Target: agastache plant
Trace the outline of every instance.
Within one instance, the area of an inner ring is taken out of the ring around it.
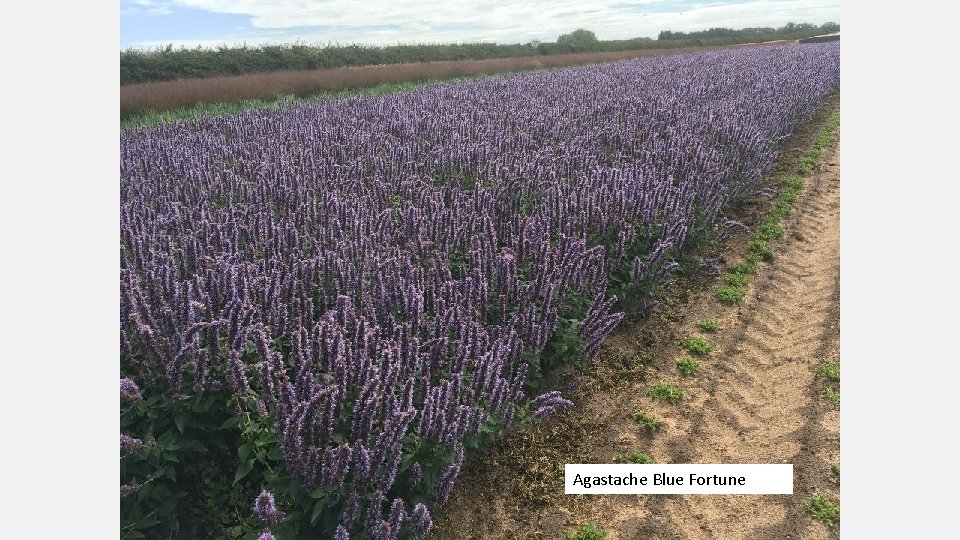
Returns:
[[[283,520],[284,514],[276,508],[273,494],[264,490],[254,501],[254,509],[259,518],[263,521],[270,524],[278,524]]]
[[[532,415],[532,419],[537,419],[551,415],[561,410],[575,406],[573,402],[562,397],[560,391],[554,391],[538,396],[534,401],[534,411]]]
[[[669,56],[431,85],[406,93],[318,101],[221,117],[212,116],[123,130],[120,142],[120,275],[122,404],[142,398],[133,380],[176,397],[209,393],[219,386],[233,395],[238,414],[255,414],[277,430],[285,469],[309,489],[322,488],[342,521],[327,530],[372,537],[430,530],[429,507],[419,502],[409,514],[394,509],[394,494],[426,501],[447,499],[461,468],[466,439],[510,427],[524,410],[541,417],[571,405],[560,395],[534,400],[539,371],[529,362],[559,340],[578,339],[573,349],[589,360],[623,317],[609,288],[615,280],[645,291],[670,279],[677,255],[695,226],[720,226],[728,203],[754,192],[776,162],[780,143],[813,115],[821,101],[839,88],[839,43],[773,46]],[[404,470],[413,447],[424,470]]]
[[[136,451],[143,445],[143,441],[141,439],[135,438],[125,434],[120,434],[120,454],[128,454]]]
[[[142,398],[139,388],[133,380],[125,378],[120,378],[120,393],[121,401],[125,401],[132,404],[139,402]]]

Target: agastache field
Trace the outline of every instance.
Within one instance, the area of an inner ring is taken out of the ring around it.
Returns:
[[[124,130],[121,137],[121,487],[122,531],[148,531],[169,505],[202,506],[205,497],[169,472],[203,456],[231,456],[222,486],[243,501],[246,522],[264,537],[316,533],[326,538],[420,538],[430,530],[432,509],[450,495],[465,457],[513,424],[535,420],[575,404],[542,381],[555,367],[595,356],[603,339],[619,324],[624,297],[641,300],[677,270],[676,258],[691,236],[723,224],[728,203],[754,192],[777,160],[780,143],[813,114],[822,99],[840,89],[839,43],[796,46],[771,46],[654,58],[426,86],[407,93],[294,104],[275,111],[256,111]]]

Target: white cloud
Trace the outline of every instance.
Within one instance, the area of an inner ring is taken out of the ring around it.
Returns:
[[[149,15],[153,16],[166,15],[171,14],[171,0],[121,0],[121,15]]]
[[[210,45],[243,41],[250,43],[304,41],[383,44],[402,42],[458,42],[467,41],[524,42],[534,39],[553,41],[559,34],[581,27],[591,29],[602,39],[616,39],[647,36],[654,37],[662,30],[697,30],[715,26],[740,27],[781,25],[789,21],[820,23],[830,20],[840,22],[839,0],[751,0],[743,3],[701,4],[695,1],[682,5],[676,0],[536,0],[513,2],[491,0],[430,2],[398,0],[166,0],[182,6],[200,9],[215,13],[249,16],[254,34],[221,37],[214,40],[181,40],[174,43]],[[157,7],[158,0],[133,0]]]

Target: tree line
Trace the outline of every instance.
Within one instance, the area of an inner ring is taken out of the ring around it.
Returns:
[[[641,38],[618,40],[599,40],[593,31],[581,29],[559,36],[556,42],[531,42],[520,44],[472,43],[448,44],[412,44],[381,46],[349,44],[310,45],[299,43],[281,45],[200,47],[192,48],[167,46],[149,50],[131,49],[120,51],[120,79],[122,85],[168,80],[267,72],[281,70],[304,70],[386,64],[400,64],[441,61],[473,60],[587,52],[614,52],[655,48],[671,48],[728,45],[780,39],[796,39],[839,31],[839,25],[830,22],[820,26],[805,23],[790,23],[780,28],[749,28],[738,30],[716,28],[698,32],[661,32],[657,39]]]

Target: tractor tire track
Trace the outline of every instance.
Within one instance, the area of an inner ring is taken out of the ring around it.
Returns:
[[[639,325],[627,324],[607,339],[593,369],[607,375],[586,377],[586,383],[600,387],[574,398],[578,406],[569,413],[515,434],[465,475],[429,539],[434,540],[555,539],[591,520],[609,532],[608,540],[691,539],[833,539],[838,531],[810,518],[801,502],[815,492],[839,499],[839,486],[829,467],[839,461],[839,411],[823,397],[825,385],[809,368],[822,361],[839,362],[839,147],[836,142],[824,151],[820,167],[806,178],[783,238],[776,242],[777,257],[752,277],[747,297],[737,307],[724,306],[712,295],[713,284],[685,291],[680,304]],[[650,454],[656,463],[794,463],[794,495],[771,496],[621,495],[563,495],[563,463],[611,463],[615,453],[637,450]],[[680,338],[699,335],[708,338],[715,350],[707,357],[699,358],[700,370],[690,378],[679,375],[674,362],[688,353],[678,346]],[[616,359],[617,351],[647,350],[652,354],[639,378],[623,377]],[[653,400],[646,394],[650,386],[665,380],[685,389],[681,403],[671,404]],[[666,422],[656,433],[639,430],[631,415],[640,409]],[[802,138],[811,142],[829,113],[839,105],[838,100],[824,109]],[[715,318],[722,330],[705,335],[695,330],[697,320]],[[783,165],[779,183],[794,170]],[[791,150],[797,157],[810,142]]]
[[[776,496],[680,496],[667,501],[650,515],[664,527],[650,538],[732,539],[834,538],[837,531],[811,519],[803,510],[802,500],[812,493],[836,491],[826,475],[839,450],[839,421],[821,395],[821,385],[810,368],[823,361],[836,361],[839,356],[839,145],[834,145],[824,156],[825,165],[808,180],[779,255],[758,277],[740,310],[720,324],[734,330],[703,373],[709,395],[704,404],[704,412],[690,428],[694,451],[690,461],[698,463],[794,463],[795,494]],[[637,538],[626,531],[617,537]]]

